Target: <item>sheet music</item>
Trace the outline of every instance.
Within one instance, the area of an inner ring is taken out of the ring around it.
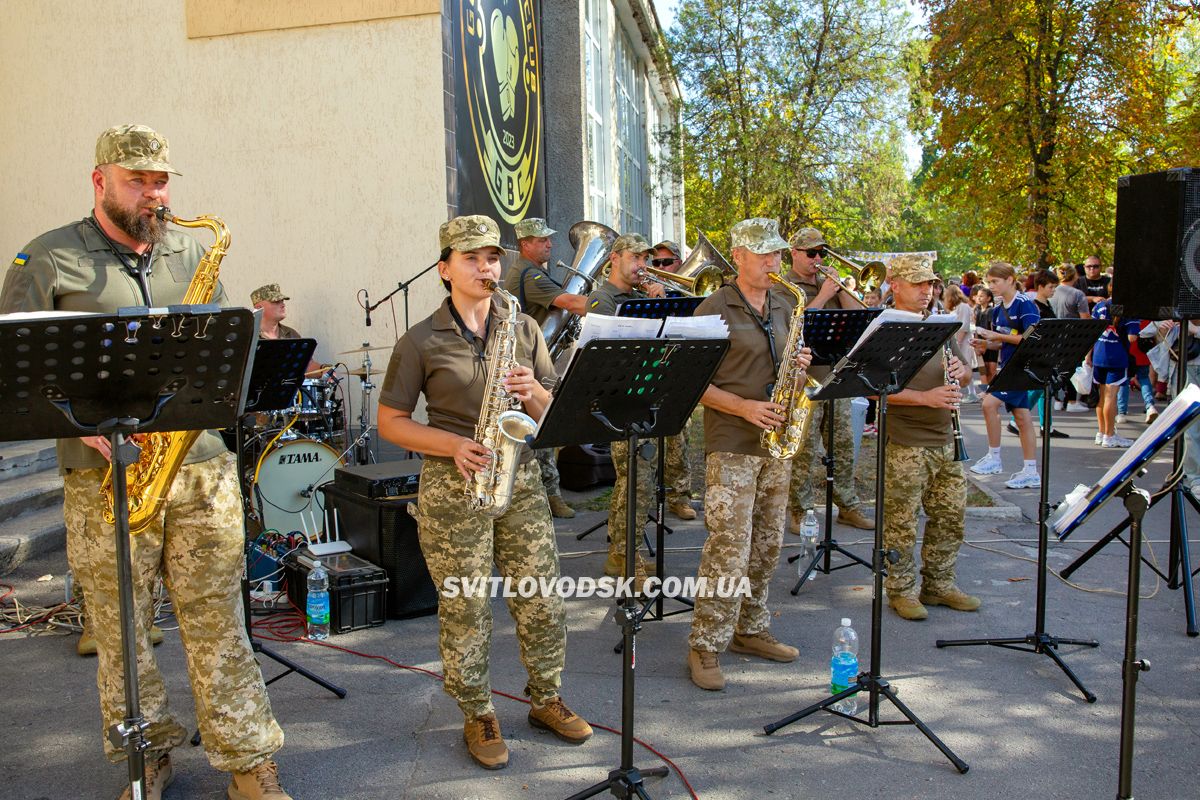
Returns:
[[[58,318],[70,318],[100,316],[100,312],[90,312],[55,310],[42,310],[27,312],[14,312],[0,315],[0,322],[15,322],[31,320],[46,320]]]
[[[576,343],[577,350],[581,349],[594,339],[638,339],[657,338],[662,325],[662,319],[630,317],[622,317],[593,313],[584,314],[579,336]]]
[[[725,339],[729,337],[728,326],[723,317],[715,315],[709,315],[682,317],[667,317],[659,338],[710,339]]]
[[[949,323],[962,324],[957,316],[951,313],[934,314],[927,317],[918,312],[910,312],[892,308],[885,308],[867,327],[848,355],[852,356],[862,342],[867,341],[877,328],[884,323],[890,322],[919,323],[927,322],[932,323]]]

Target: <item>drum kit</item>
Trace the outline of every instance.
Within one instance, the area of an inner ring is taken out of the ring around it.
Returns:
[[[334,470],[346,463],[346,458],[353,450],[354,463],[366,464],[370,457],[370,440],[372,428],[370,396],[375,387],[372,378],[382,374],[382,370],[372,369],[370,351],[392,349],[364,344],[361,348],[343,352],[338,356],[363,355],[362,366],[346,373],[361,380],[361,401],[358,422],[360,435],[352,441],[346,418],[345,391],[335,369],[327,367],[307,373],[291,406],[270,412],[256,414],[253,429],[247,430],[243,462],[246,466],[244,481],[245,496],[265,530],[274,529],[285,535],[295,531],[313,535],[324,528],[324,505],[317,493],[319,486],[333,479]]]

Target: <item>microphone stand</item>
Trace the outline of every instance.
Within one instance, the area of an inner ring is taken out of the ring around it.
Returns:
[[[409,330],[409,289],[412,284],[435,267],[439,262],[435,261],[427,267],[408,280],[399,283],[396,289],[392,291],[378,302],[373,304],[369,303],[369,296],[366,289],[362,290],[364,295],[364,306],[366,313],[365,326],[371,326],[371,313],[399,292],[404,292],[404,309],[405,331]]]

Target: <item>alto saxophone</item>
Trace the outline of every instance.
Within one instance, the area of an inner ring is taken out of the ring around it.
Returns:
[[[779,365],[771,401],[783,407],[785,420],[780,428],[773,430],[764,430],[760,437],[760,444],[775,459],[790,459],[795,455],[803,441],[812,416],[813,402],[804,391],[806,386],[817,386],[817,382],[795,363],[796,356],[804,346],[803,331],[803,319],[807,298],[802,290],[773,271],[768,276],[795,296],[796,306],[792,314],[787,341]]]
[[[127,499],[130,533],[142,533],[158,516],[172,484],[187,454],[202,431],[148,433],[142,443],[138,461],[127,468]],[[220,265],[230,243],[230,234],[224,222],[215,216],[205,215],[192,219],[179,219],[166,206],[159,206],[154,210],[160,220],[191,228],[208,228],[217,238],[199,263],[181,303],[189,305],[203,304],[211,301],[218,283]],[[109,524],[116,523],[111,464],[99,490],[106,504],[102,517]]]
[[[493,518],[502,516],[511,502],[521,448],[527,437],[536,431],[537,424],[529,415],[517,410],[520,401],[505,390],[503,383],[506,374],[519,365],[516,356],[517,299],[493,281],[488,281],[488,289],[505,300],[507,311],[496,332],[494,349],[488,364],[488,378],[474,440],[491,451],[492,457],[488,465],[469,479],[466,488],[472,510]]]

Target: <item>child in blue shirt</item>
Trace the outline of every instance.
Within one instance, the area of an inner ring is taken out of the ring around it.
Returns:
[[[1117,396],[1119,388],[1127,382],[1129,369],[1131,365],[1128,349],[1130,343],[1136,340],[1140,327],[1140,319],[1114,319],[1109,298],[1098,302],[1092,310],[1092,318],[1109,321],[1109,325],[1096,342],[1089,357],[1093,370],[1093,382],[1099,386],[1099,402],[1096,409],[1098,428],[1096,443],[1106,448],[1125,448],[1133,444],[1131,440],[1116,435]]]

